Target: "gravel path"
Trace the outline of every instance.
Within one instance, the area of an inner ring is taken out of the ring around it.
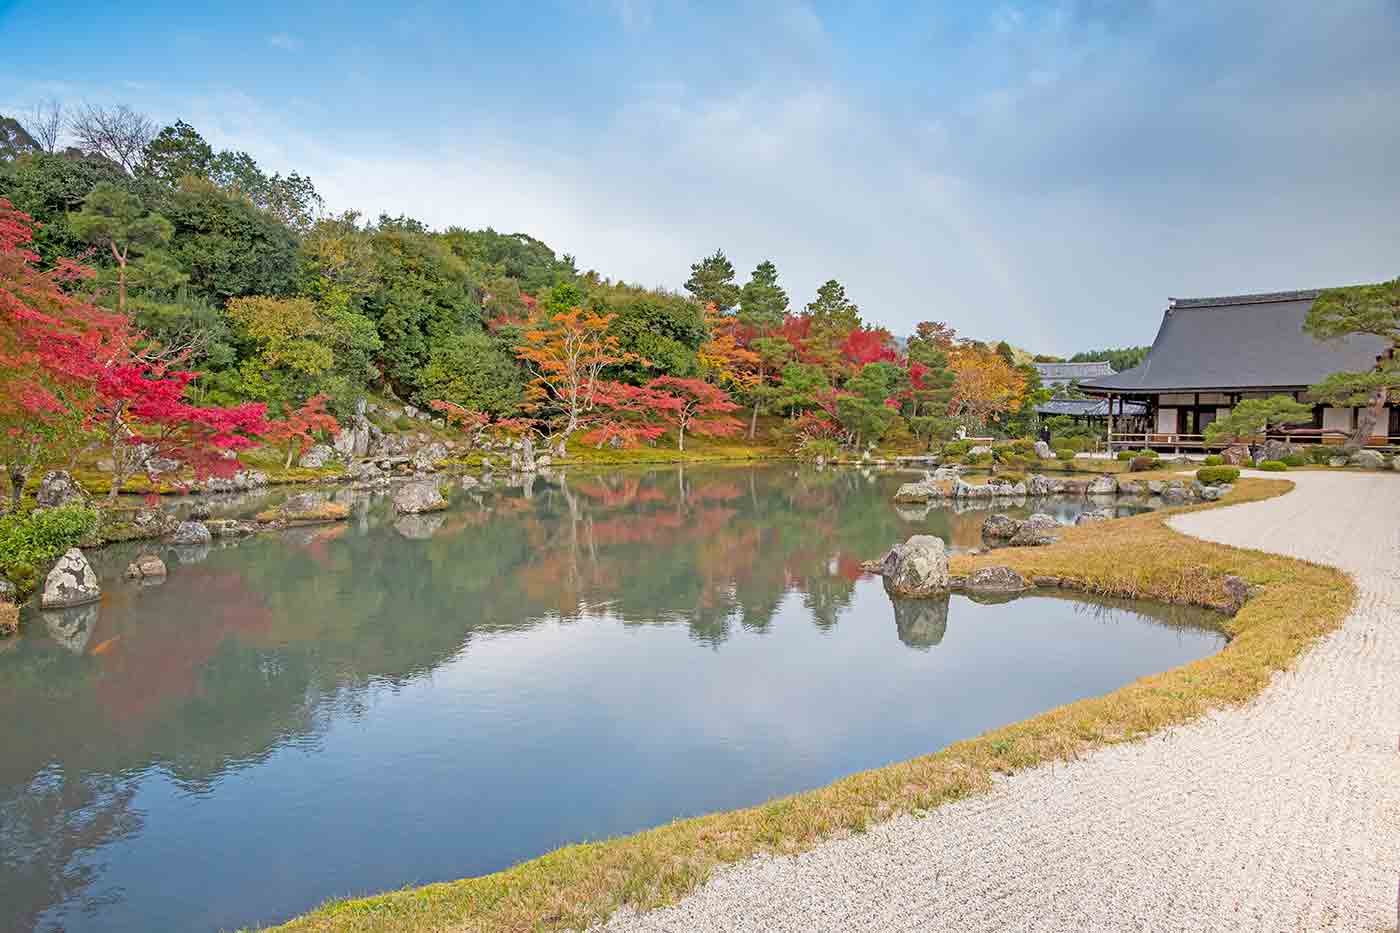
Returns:
[[[859,836],[828,842],[801,856],[755,859],[725,871],[677,906],[644,914],[619,914],[606,928],[611,931],[1022,930],[1266,931],[1395,931],[1400,840],[1400,475],[1292,473],[1297,489],[1273,500],[1176,517],[1173,528],[1202,538],[1295,556],[1340,567],[1356,578],[1360,601],[1344,625],[1250,703],[1134,744],[1106,748],[1074,764],[1043,767],[1008,778],[989,794],[942,807],[924,818],[900,817]]]

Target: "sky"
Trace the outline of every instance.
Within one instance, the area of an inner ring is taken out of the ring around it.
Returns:
[[[0,112],[20,116],[41,99],[133,106],[164,124],[184,118],[217,147],[247,150],[268,170],[309,173],[332,211],[407,214],[438,228],[452,225],[528,233],[614,280],[680,289],[692,263],[722,247],[742,274],[771,258],[797,307],[827,278],[839,279],[866,319],[906,335],[919,320],[945,320],[965,334],[1051,354],[1151,342],[1168,299],[1380,281],[1400,275],[1400,0],[1279,0],[1014,3],[814,3],[669,3],[658,0],[582,0],[576,3],[366,2],[97,4],[48,0],[0,0]]]

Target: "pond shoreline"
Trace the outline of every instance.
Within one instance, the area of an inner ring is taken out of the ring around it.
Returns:
[[[713,814],[607,842],[568,847],[495,874],[359,899],[335,901],[280,928],[288,930],[406,930],[444,926],[499,929],[579,929],[606,919],[622,906],[639,911],[675,902],[707,880],[715,869],[764,853],[793,854],[901,814],[918,813],[992,788],[995,776],[1022,771],[1048,761],[1073,760],[1098,747],[1134,740],[1198,718],[1208,710],[1245,703],[1319,638],[1339,625],[1355,598],[1351,582],[1339,571],[1286,558],[1243,551],[1181,535],[1166,524],[1170,516],[1275,497],[1293,489],[1287,480],[1248,479],[1219,501],[1098,523],[1090,529],[1071,529],[1054,546],[954,557],[953,572],[966,574],[982,567],[1009,565],[1024,575],[1067,577],[1090,592],[1191,604],[1225,610],[1234,602],[1223,581],[1232,574],[1265,588],[1227,624],[1231,640],[1218,654],[1141,680],[1105,696],[1077,702],[907,762],[853,775],[821,789],[780,799],[752,809]]]

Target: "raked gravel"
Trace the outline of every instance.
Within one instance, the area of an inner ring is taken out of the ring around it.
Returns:
[[[1041,767],[1004,779],[988,794],[944,806],[923,817],[901,817],[794,857],[760,857],[717,873],[710,882],[676,906],[642,914],[621,912],[605,927],[609,931],[1096,931],[1395,931],[1400,835],[1400,475],[1303,472],[1289,474],[1297,489],[1271,500],[1177,516],[1171,526],[1204,539],[1279,553],[1339,567],[1355,577],[1360,597],[1347,621],[1247,706],[1219,712],[1138,743],[1107,747],[1075,763]]]

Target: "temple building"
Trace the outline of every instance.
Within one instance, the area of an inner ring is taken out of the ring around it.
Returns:
[[[1317,340],[1302,329],[1319,289],[1235,296],[1170,300],[1150,352],[1139,366],[1116,374],[1084,380],[1080,390],[1105,400],[1109,411],[1109,447],[1159,447],[1185,451],[1208,448],[1203,435],[1206,427],[1243,399],[1287,395],[1308,403],[1307,389],[1334,372],[1370,370],[1388,349],[1388,342],[1370,335],[1354,335],[1334,340]],[[1340,443],[1356,428],[1356,408],[1315,405],[1311,424],[1292,425],[1284,432],[1290,439],[1306,442]],[[1393,406],[1377,424],[1371,446],[1400,442],[1400,410]],[[1145,406],[1141,419],[1124,421],[1134,404]]]

